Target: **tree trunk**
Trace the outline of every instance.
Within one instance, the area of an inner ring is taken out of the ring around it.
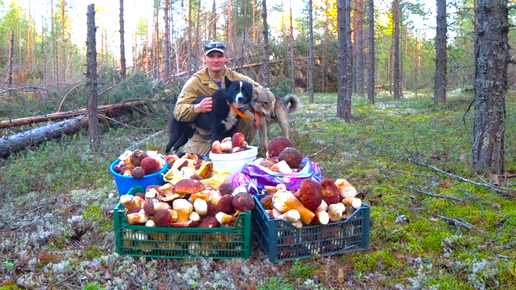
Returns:
[[[364,96],[364,49],[363,38],[364,40],[363,31],[363,21],[364,5],[363,0],[355,0],[356,5],[354,17],[355,46],[356,56],[354,65],[355,69],[355,85],[356,91],[359,96]]]
[[[230,46],[232,50],[233,49],[232,44],[232,31],[233,27],[232,22],[232,0],[228,0],[227,5],[227,38],[228,46]]]
[[[329,1],[325,0],[325,21],[324,30],[323,41],[321,44],[321,91],[323,94],[326,90],[325,89],[325,80],[326,76],[325,72],[326,66],[326,44],[329,43],[329,39],[328,41],[329,35],[329,18],[330,10]]]
[[[399,0],[393,0],[393,23],[394,29],[393,44],[394,48],[393,53],[393,66],[394,64],[393,70],[394,70],[393,74],[393,78],[394,86],[393,84],[394,94],[394,98],[397,99],[401,98],[401,83],[400,60],[400,46],[399,42],[400,38],[400,22],[399,18],[400,12]]]
[[[31,68],[31,40],[32,24],[31,5],[32,0],[29,0],[28,7],[28,19],[27,38],[27,66],[29,73],[32,69]]]
[[[217,26],[216,21],[217,23],[216,5],[216,1],[214,0],[213,0],[212,9],[211,21],[212,23],[212,30],[210,36],[211,34],[211,40],[214,41],[217,39],[216,34],[216,30]],[[254,14],[254,9],[253,12]]]
[[[253,25],[253,42],[255,43],[257,42],[256,23],[256,14],[255,16],[256,9],[256,5],[255,0],[253,0],[252,16],[253,20],[252,27]]]
[[[314,51],[313,28],[313,7],[312,0],[308,1],[309,24],[309,38],[308,42],[309,50],[307,73],[307,79],[308,87],[309,101],[312,105],[314,102],[314,88],[313,83],[314,61]]]
[[[78,116],[72,119],[63,121],[34,129],[7,137],[0,138],[0,156],[5,157],[9,156],[10,154],[24,149],[29,146],[34,146],[48,140],[58,138],[64,135],[76,132],[86,125],[88,125],[87,118],[84,116]]]
[[[473,132],[472,155],[472,168],[479,170],[486,170],[496,174],[505,174],[505,124],[506,114],[505,101],[508,83],[507,72],[509,60],[508,48],[509,50],[508,35],[509,28],[507,0],[477,0],[477,5],[475,13],[479,24],[476,29],[475,56],[475,114]]]
[[[0,129],[21,126],[26,125],[57,120],[67,119],[81,115],[85,115],[88,113],[87,108],[70,111],[53,113],[48,115],[32,116],[9,120],[0,121]],[[132,102],[122,103],[116,104],[99,106],[97,110],[104,115],[111,116],[113,112],[123,109],[132,108],[138,106],[142,106],[147,104],[147,101],[136,101]]]
[[[346,7],[347,12],[345,14],[346,18],[345,19],[346,23],[345,24],[346,31],[347,29],[346,36],[347,51],[346,58],[346,68],[347,76],[346,83],[347,87],[346,92],[346,98],[349,102],[350,110],[350,122],[351,120],[351,107],[353,80],[353,60],[352,56],[353,46],[351,35],[352,32],[351,27],[351,17],[352,5],[351,0],[346,0]]]
[[[165,83],[168,83],[170,76],[170,33],[169,12],[169,0],[165,0],[164,15],[165,28],[164,43],[164,52],[165,56],[164,63],[165,68],[164,69],[164,75]]]
[[[98,118],[98,113],[97,98],[98,94],[97,89],[97,63],[96,40],[95,11],[95,6],[93,4],[88,5],[87,18],[87,30],[88,28],[87,37],[87,85],[88,107],[88,123],[89,129],[88,129],[90,145],[90,150],[97,151],[99,148],[100,142],[100,138]]]
[[[192,43],[192,0],[189,0],[188,15],[187,39],[187,71],[191,74],[193,71],[193,64]]]
[[[263,82],[265,87],[269,87],[270,83],[269,72],[270,67],[269,60],[269,41],[267,17],[267,7],[266,0],[262,0],[262,10],[261,14],[263,19],[263,26],[264,44],[263,67],[262,65],[263,73]]]
[[[367,88],[368,100],[369,104],[375,104],[375,94],[374,90],[375,84],[375,56],[374,25],[374,0],[369,0],[368,11],[368,40],[367,69]]]
[[[199,0],[197,2],[197,8],[196,13],[197,17],[196,22],[195,43],[193,47],[194,61],[194,70],[197,70],[199,66],[200,61],[199,60],[199,53],[198,51],[200,43],[200,17],[201,1]]]
[[[151,67],[151,61],[149,49],[149,37],[148,39],[149,30],[148,21],[146,17],[145,30],[145,72],[147,73],[150,71]]]
[[[290,0],[290,49],[290,66],[291,84],[291,88],[293,92],[295,89],[295,80],[294,65],[295,67],[294,58],[294,44],[293,29],[293,25],[292,6],[292,0]]]
[[[11,27],[10,34],[10,41],[9,58],[8,63],[9,61],[8,78],[8,88],[11,88],[12,86],[13,76],[13,61],[14,43],[14,32],[12,28]]]
[[[119,14],[120,20],[120,58],[121,72],[120,72],[122,80],[125,80],[126,76],[126,66],[125,51],[124,30],[124,17],[123,0],[120,0],[120,16]]]
[[[348,56],[349,55],[347,38],[348,38],[349,27],[350,7],[348,7],[349,0],[338,0],[337,4],[338,6],[337,24],[338,28],[338,84],[337,82],[338,90],[337,117],[344,119],[345,122],[351,122],[351,100],[348,93],[349,88],[348,83],[349,82],[347,70],[349,61]]]
[[[419,77],[418,79],[419,61],[419,42],[418,37],[419,36],[415,35],[415,44],[413,56],[413,68],[414,66],[413,73],[413,85],[412,89],[414,90],[415,96],[416,97],[417,97],[418,91],[418,85]]]
[[[436,20],[437,24],[436,29],[436,62],[434,93],[434,103],[446,103],[446,87],[447,65],[447,33],[446,10],[446,0],[437,0],[437,16]]]
[[[159,65],[160,67],[159,58],[159,23],[158,18],[160,6],[160,0],[155,0],[154,4],[153,21],[153,29],[154,27],[153,36],[153,44],[152,42],[153,49],[152,54],[153,52],[153,66],[154,74],[155,78],[159,78],[160,74]]]

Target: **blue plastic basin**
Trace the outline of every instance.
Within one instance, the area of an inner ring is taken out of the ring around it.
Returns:
[[[110,166],[110,171],[114,178],[118,191],[119,195],[123,195],[127,194],[132,187],[137,186],[141,186],[144,190],[150,185],[164,185],[163,174],[167,173],[168,166],[164,166],[164,168],[159,171],[152,174],[146,175],[141,179],[136,179],[131,176],[124,176],[114,171],[114,166],[118,164],[121,160],[117,159]]]

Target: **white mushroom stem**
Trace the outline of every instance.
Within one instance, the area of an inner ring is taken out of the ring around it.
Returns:
[[[327,212],[323,210],[317,210],[315,213],[315,218],[319,224],[324,225],[328,224],[329,222],[329,217],[330,219],[328,212]]]
[[[232,143],[230,139],[229,141],[227,141],[221,142],[221,150],[224,152],[232,152]]]
[[[129,224],[142,224],[147,222],[149,218],[145,213],[145,212],[142,208],[139,212],[135,213],[128,214],[127,217]]]
[[[200,216],[204,216],[207,214],[208,208],[207,202],[205,200],[198,198],[200,199],[196,199],[193,204],[196,213],[197,212]]]
[[[234,217],[225,213],[221,212],[220,212],[216,214],[215,217],[218,221],[219,223],[223,225],[223,224],[227,224],[233,221],[234,221]]]
[[[280,219],[282,219],[292,224],[297,222],[300,221],[301,217],[299,211],[292,209],[283,214],[277,217]]]
[[[159,194],[155,188],[153,188],[149,189],[145,194],[145,198],[147,199],[150,199],[157,198],[157,197]]]
[[[233,196],[235,196],[239,193],[248,193],[248,191],[246,187],[244,186],[239,186],[235,188],[234,189],[232,193]]]
[[[362,202],[361,199],[357,198],[344,198],[342,203],[347,206],[351,206],[356,209],[358,209],[362,206]]]
[[[148,220],[145,224],[146,227],[155,227],[155,224],[153,220]]]
[[[177,224],[178,223],[185,223],[189,221],[189,217],[190,213],[192,213],[193,209],[193,205],[185,199],[175,199],[173,203],[173,208],[178,214]]]
[[[317,211],[327,211],[328,207],[328,204],[323,200],[322,199],[321,203],[316,210]]]
[[[200,221],[201,219],[201,217],[199,213],[194,211],[195,212],[191,212],[189,215],[189,220],[194,221]]]
[[[335,182],[335,184],[338,188],[340,192],[342,198],[353,197],[355,197],[358,193],[357,191],[347,180],[343,179],[337,179]]]
[[[328,210],[329,217],[337,221],[342,220],[344,211],[345,211],[345,207],[344,204],[340,203],[335,203],[337,204],[333,204],[329,205]]]
[[[292,192],[285,190],[278,190],[273,196],[272,200],[273,208],[274,208],[283,213],[285,213],[292,209],[299,211],[301,217],[301,221],[305,224],[309,224],[313,219],[315,215],[313,212],[304,207],[300,201],[296,198]]]

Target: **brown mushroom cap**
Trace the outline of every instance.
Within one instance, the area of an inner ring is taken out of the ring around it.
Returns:
[[[201,220],[201,222],[198,227],[201,228],[210,228],[218,226],[218,220],[213,216],[207,216]]]
[[[229,183],[224,183],[219,186],[219,191],[222,196],[229,194],[232,194],[234,187]]]
[[[180,194],[185,195],[190,194],[194,194],[202,191],[206,189],[205,188],[204,184],[198,181],[191,179],[184,179],[177,182],[174,187],[174,192]]]
[[[320,184],[310,179],[305,179],[301,184],[300,188],[295,194],[296,198],[298,198],[304,206],[306,208],[311,211],[315,211],[321,203],[323,199],[322,189]]]
[[[136,150],[131,154],[130,159],[132,164],[137,167],[140,166],[142,160],[148,156],[145,151],[140,150]]]
[[[144,169],[145,173],[145,175],[151,174],[157,172],[161,169],[162,169],[161,163],[156,159],[151,157],[145,157],[141,162],[140,166]]]
[[[285,148],[289,147],[293,147],[293,143],[287,138],[283,136],[278,136],[270,140],[267,149],[268,147],[269,157],[275,157],[279,155]]]
[[[140,179],[144,177],[145,173],[144,169],[142,167],[138,166],[139,167],[135,167],[132,171],[132,176],[136,179]]]
[[[301,164],[303,157],[301,153],[296,149],[292,147],[287,147],[279,154],[278,159],[280,161],[284,160],[291,168],[299,168]]]
[[[245,211],[252,210],[255,206],[255,202],[253,198],[250,194],[241,192],[237,194],[233,197],[232,204],[235,209],[243,212]]]
[[[329,205],[334,204],[341,202],[341,198],[340,191],[332,179],[328,178],[324,178],[320,183],[322,190],[322,197],[325,202]]]

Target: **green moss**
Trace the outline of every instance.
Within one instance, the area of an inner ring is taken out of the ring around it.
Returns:
[[[6,285],[0,286],[0,290],[18,290],[20,289],[20,290],[23,288],[20,288],[15,284],[9,284],[11,285]]]
[[[103,218],[103,214],[102,209],[100,205],[93,204],[89,206],[88,207],[84,212],[83,215],[85,221],[101,221]]]
[[[294,290],[294,289],[288,282],[281,278],[274,277],[264,281],[260,281],[257,286],[257,290]]]
[[[105,289],[100,283],[96,282],[92,282],[87,284],[81,289],[84,290],[103,290]]]
[[[85,252],[84,251],[83,257],[88,259],[93,258],[98,258],[102,257],[103,253],[95,246],[93,247]]]

